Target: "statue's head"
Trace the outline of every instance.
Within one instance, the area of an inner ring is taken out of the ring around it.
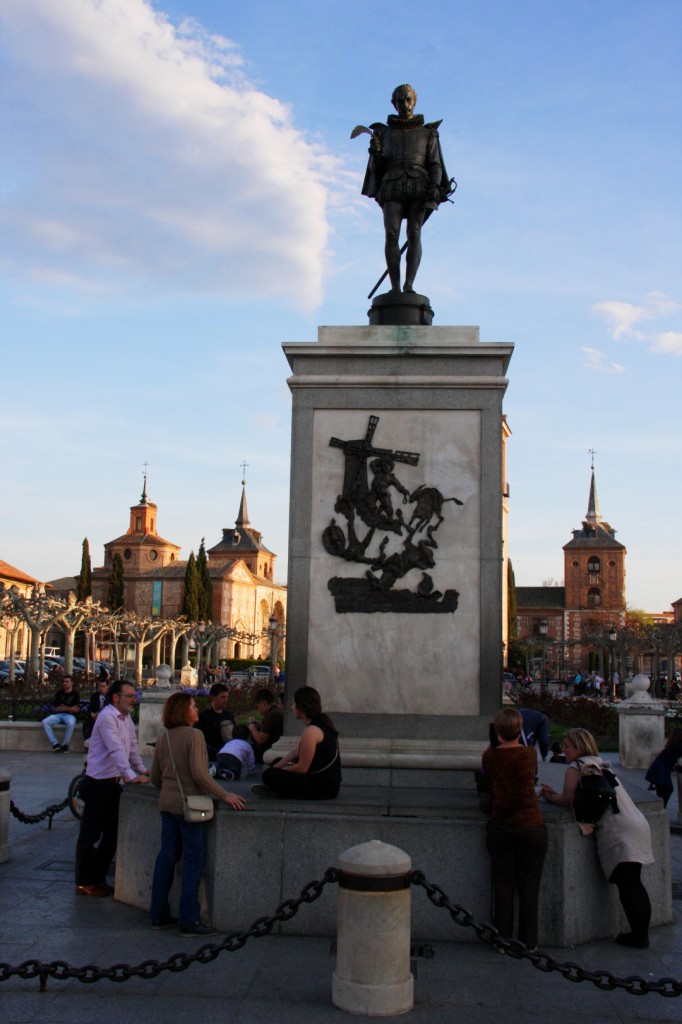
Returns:
[[[400,116],[409,118],[413,114],[417,99],[417,94],[411,85],[406,83],[398,86],[394,89],[391,99],[392,104]]]

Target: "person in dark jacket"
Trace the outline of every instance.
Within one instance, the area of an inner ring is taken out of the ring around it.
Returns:
[[[653,785],[657,794],[663,801],[666,808],[674,789],[672,778],[672,772],[678,760],[682,759],[682,728],[675,728],[672,733],[666,745],[653,761],[644,778]]]
[[[542,760],[546,760],[549,752],[550,724],[547,715],[535,709],[519,708],[523,721],[523,725],[520,742],[524,745],[531,747],[538,746]]]
[[[226,709],[229,694],[226,686],[222,683],[214,683],[209,690],[209,706],[199,713],[198,720],[194,727],[204,734],[209,760],[215,761],[220,749],[231,735],[231,729],[227,729],[224,735],[223,730],[225,725],[233,727],[235,723],[234,715]]]

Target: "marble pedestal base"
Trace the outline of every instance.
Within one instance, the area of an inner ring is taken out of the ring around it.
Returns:
[[[501,704],[503,589],[503,399],[512,344],[480,343],[478,327],[391,326],[319,327],[317,343],[286,343],[283,347],[293,372],[288,381],[293,398],[287,640],[287,702],[297,686],[314,685],[345,740],[363,741],[370,759],[374,744],[418,743],[421,755],[437,759],[440,748],[454,740],[485,742],[489,722]]]

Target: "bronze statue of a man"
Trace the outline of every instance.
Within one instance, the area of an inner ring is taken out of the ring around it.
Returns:
[[[370,155],[362,193],[375,199],[382,208],[386,235],[385,254],[387,268],[392,291],[400,291],[400,259],[399,236],[402,220],[407,222],[407,250],[404,292],[414,292],[414,281],[422,256],[421,229],[425,220],[455,190],[445,170],[438,132],[441,121],[425,124],[423,116],[414,113],[417,97],[415,90],[407,83],[396,87],[392,95],[392,103],[398,114],[387,117],[388,124],[376,123],[371,125]],[[360,126],[353,131],[353,138],[362,131],[370,131]]]

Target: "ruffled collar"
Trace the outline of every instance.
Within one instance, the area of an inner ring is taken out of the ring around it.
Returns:
[[[387,122],[389,127],[393,128],[408,129],[413,129],[423,127],[424,123],[423,115],[416,114],[409,118],[402,118],[397,115],[388,115]]]

